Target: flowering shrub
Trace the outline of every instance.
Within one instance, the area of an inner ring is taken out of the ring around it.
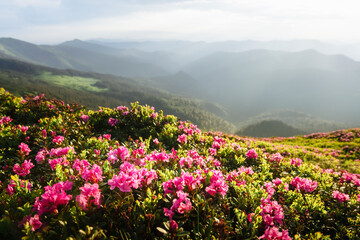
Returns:
[[[338,154],[341,160],[354,162],[359,157],[359,130],[348,130],[337,133],[311,135],[297,138],[265,139],[246,138],[219,133],[203,132],[194,125],[171,116],[166,116],[150,107],[135,103],[129,108],[122,106],[115,109],[101,108],[97,111],[89,111],[78,105],[68,105],[56,100],[49,100],[43,95],[18,98],[0,88],[0,239],[240,239],[357,239],[360,234],[360,174],[340,168],[322,168],[311,163],[317,162],[320,166],[326,166],[327,157]],[[340,144],[342,150],[320,147],[320,142],[327,143],[327,139],[331,139],[333,146]],[[308,141],[300,146],[299,141]],[[351,166],[344,163],[338,166]]]

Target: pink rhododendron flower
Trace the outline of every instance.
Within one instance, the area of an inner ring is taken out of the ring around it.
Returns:
[[[119,120],[118,119],[110,118],[108,122],[109,125],[113,127],[117,124]]]
[[[5,116],[1,118],[0,121],[0,125],[5,125],[5,124],[13,121],[14,120],[9,117]]]
[[[276,187],[280,185],[283,181],[281,179],[277,178],[272,180],[273,183]]]
[[[295,177],[295,179],[294,177],[290,183],[293,187],[299,191],[303,191],[307,193],[310,192],[312,192],[317,188],[318,184],[316,181],[312,181],[311,179],[305,178]]]
[[[120,171],[118,175],[114,175],[112,179],[108,180],[108,185],[110,185],[110,189],[112,190],[118,187],[120,191],[125,192],[131,192],[132,188],[137,189],[142,186],[146,186],[150,184],[155,179],[157,179],[157,175],[155,171],[153,170],[149,170],[145,168],[138,169],[133,165],[127,162],[124,162],[120,167]]]
[[[188,143],[187,142],[187,135],[185,134],[181,134],[183,135],[179,135],[177,139],[178,142],[182,144]]]
[[[350,198],[348,194],[342,193],[336,190],[337,191],[333,191],[332,194],[333,198],[337,199],[340,202],[344,202],[350,200]]]
[[[177,225],[176,221],[172,220],[170,222],[170,229],[174,232],[176,232],[178,228],[178,223]]]
[[[54,148],[50,150],[50,154],[49,152],[50,157],[60,157],[64,156],[68,154],[70,150],[74,153],[75,153],[74,148],[72,147],[67,147],[63,148],[58,148],[54,149]]]
[[[56,167],[57,165],[68,166],[69,163],[67,159],[63,157],[61,157],[59,158],[49,159],[48,161],[52,170],[56,169]]]
[[[270,201],[267,197],[267,199],[262,198],[260,208],[262,209],[261,216],[262,216],[265,227],[273,226],[276,222],[277,223],[281,225],[283,224],[282,220],[284,219],[284,215],[282,206],[276,201]]]
[[[267,194],[268,192],[268,199],[269,199],[273,196],[276,191],[273,187],[273,184],[271,182],[267,182],[264,184]]]
[[[279,229],[277,227],[273,226],[266,229],[264,235],[260,236],[259,239],[274,240],[291,240],[291,238],[288,234],[288,232],[287,230],[279,231]]]
[[[22,143],[18,146],[20,149],[20,154],[27,155],[25,156],[29,155],[29,154],[31,151],[27,144],[23,143]]]
[[[258,155],[254,149],[250,149],[246,154],[246,157],[250,159],[257,159]]]
[[[77,201],[82,210],[88,210],[88,206],[90,206],[93,204],[96,206],[100,206],[101,202],[101,190],[99,189],[99,185],[96,183],[93,184],[85,183],[86,184],[82,187],[80,187],[81,193],[81,194],[76,197],[76,203]]]
[[[130,154],[128,150],[125,146],[121,146],[117,149],[112,150],[107,154],[108,156],[108,160],[113,164],[121,159],[122,161],[126,161],[130,156]]]
[[[272,154],[269,159],[270,163],[271,162],[277,161],[275,162],[279,163],[283,160],[283,156],[279,153],[274,153],[276,154]]]
[[[191,202],[189,198],[187,198],[188,194],[180,190],[180,191],[177,192],[177,196],[178,198],[173,200],[173,205],[171,208],[171,210],[175,211],[181,214],[183,214],[188,212],[191,210],[192,206]]]
[[[118,106],[116,109],[116,110],[121,111],[126,111],[129,109],[125,106]]]
[[[224,145],[226,144],[226,140],[217,136],[216,135],[213,139],[213,142],[212,147],[215,149],[219,149]]]
[[[145,156],[146,160],[157,162],[169,162],[170,157],[171,156],[164,151],[160,152],[158,152],[155,151],[150,154],[149,153],[146,157]]]
[[[96,183],[103,180],[101,167],[96,164],[95,163],[91,169],[85,168],[80,176],[88,182]]]
[[[64,137],[59,135],[59,136],[54,137],[53,142],[57,144],[61,144],[64,140]]]
[[[44,162],[45,162],[46,157],[48,153],[48,151],[44,149],[41,149],[37,154],[35,158],[36,162],[39,164],[43,163]]]
[[[154,144],[158,145],[159,143],[159,142],[158,138],[156,138],[153,140]]]
[[[208,150],[210,155],[215,156],[217,153],[217,149],[213,148],[209,148]]]
[[[293,165],[298,166],[298,167],[302,165],[303,161],[299,158],[297,158],[289,160],[292,162],[290,162],[292,166]]]
[[[19,224],[18,226],[20,227],[25,224],[28,223],[31,228],[31,231],[35,231],[41,227],[42,225],[41,220],[40,222],[39,216],[40,215],[36,214],[32,217],[31,215],[26,216]]]
[[[213,174],[210,179],[210,185],[204,190],[212,196],[214,196],[218,193],[224,197],[226,194],[228,190],[228,185],[227,185],[221,172],[222,171],[216,170],[211,170],[212,174]]]
[[[87,169],[87,167],[91,165],[90,164],[87,160],[82,160],[76,159],[72,167],[74,170],[78,171],[80,175],[84,172],[85,169]]]
[[[67,181],[65,182],[61,182],[57,183],[52,186],[48,186],[44,187],[45,189],[45,193],[41,195],[41,198],[37,197],[36,199],[33,207],[33,211],[36,211],[39,215],[40,216],[45,213],[49,212],[52,213],[56,213],[58,205],[65,205],[72,199],[72,195],[67,195],[65,191],[68,191],[72,189],[72,182]]]
[[[22,125],[21,130],[25,135],[28,129],[28,126],[23,126]]]
[[[29,174],[30,173],[30,169],[34,167],[34,166],[31,162],[31,160],[26,160],[22,163],[21,167],[19,164],[15,164],[13,168],[13,170],[17,175],[21,176],[25,176]]]
[[[108,140],[110,141],[111,137],[111,134],[103,134],[103,137]]]
[[[45,138],[47,137],[47,133],[45,129],[43,129],[42,132],[42,137]]]
[[[80,116],[80,119],[85,122],[87,122],[89,120],[89,116],[84,114]]]

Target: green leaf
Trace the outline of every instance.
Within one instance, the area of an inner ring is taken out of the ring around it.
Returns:
[[[164,229],[160,227],[157,227],[156,229],[163,234],[166,235],[169,233]]]

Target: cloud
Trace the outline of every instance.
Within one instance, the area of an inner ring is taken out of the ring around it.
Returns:
[[[9,6],[24,7],[37,7],[46,8],[53,7],[57,7],[61,5],[61,0],[10,0],[12,1],[7,1],[7,3],[5,3]]]
[[[86,39],[92,38],[151,39],[160,39],[164,38],[214,41],[221,40],[252,39],[263,40],[305,38],[329,40],[335,39],[352,40],[360,40],[360,34],[355,31],[360,21],[360,16],[357,12],[360,2],[353,0],[345,0],[341,2],[334,0],[304,0],[300,1],[290,0],[195,0],[127,0],[120,1],[110,0],[30,0],[26,2],[34,8],[21,11],[18,20],[4,25],[14,26],[12,34],[32,40],[38,38],[42,40],[59,41],[75,38]],[[40,6],[53,6],[52,10],[42,11]],[[27,1],[15,0],[15,4],[20,4]],[[13,13],[6,16],[12,18],[17,15]],[[3,15],[0,19],[4,19]]]

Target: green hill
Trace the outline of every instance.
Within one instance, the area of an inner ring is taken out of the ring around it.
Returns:
[[[305,133],[301,131],[278,120],[265,120],[261,122],[256,124],[250,125],[236,132],[236,134],[241,136],[262,137],[272,137],[276,136],[281,137],[287,137],[299,135],[300,135]]]

